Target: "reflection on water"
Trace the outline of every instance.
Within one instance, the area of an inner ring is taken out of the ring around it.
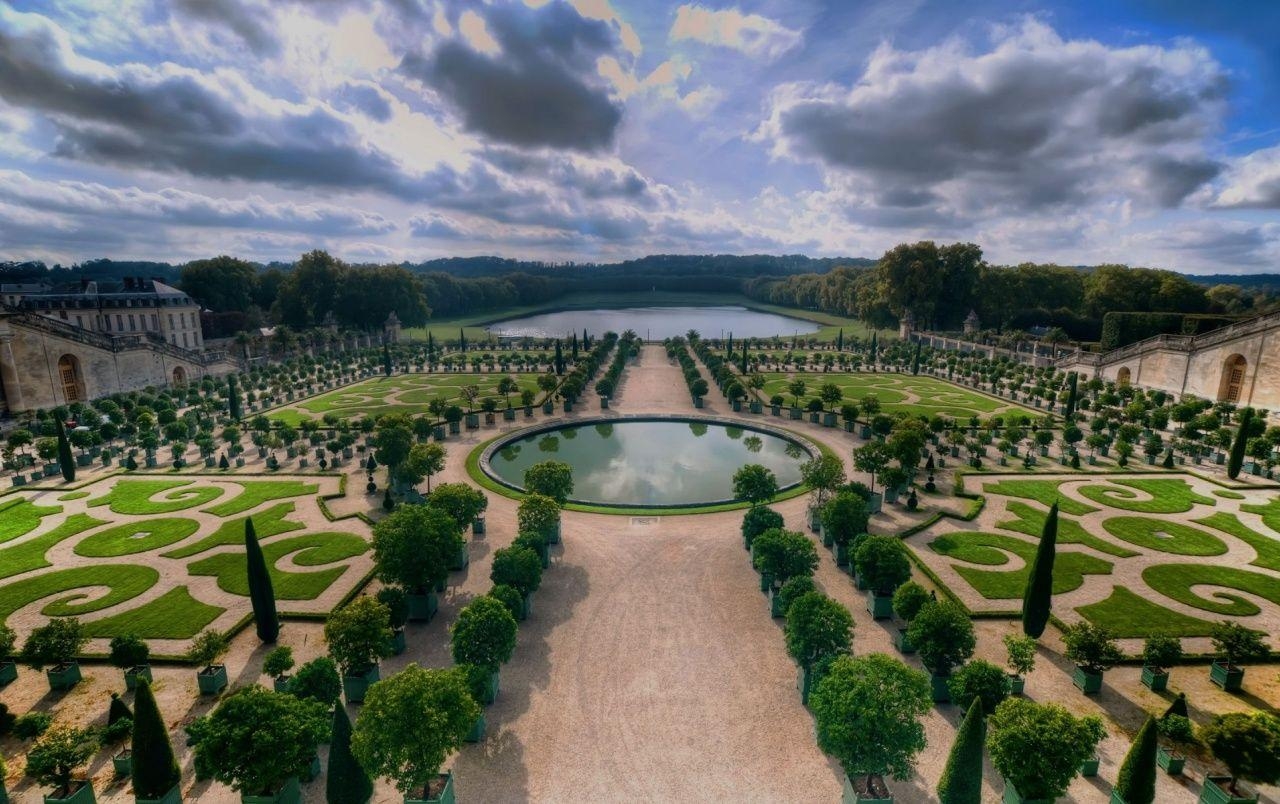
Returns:
[[[543,453],[557,453],[559,450],[559,439],[553,435],[548,435],[541,438],[537,443],[537,449]],[[515,442],[519,444],[524,442]]]
[[[771,313],[759,312],[735,305],[710,305],[706,306],[662,306],[553,312],[493,323],[490,329],[501,336],[558,337],[585,330],[597,334],[612,331],[620,334],[629,328],[641,336],[654,340],[685,334],[690,328],[699,331],[704,337],[713,338],[727,337],[730,332],[737,338],[789,336],[816,332],[820,327],[814,322]]]
[[[806,455],[802,448],[774,435],[752,432],[744,438],[745,430],[698,422],[622,421],[611,424],[592,424],[556,431],[563,439],[550,434],[530,436],[496,452],[490,461],[494,472],[509,483],[522,484],[525,470],[551,452],[573,468],[574,488],[573,498],[580,501],[625,504],[678,505],[732,498],[732,474],[747,463],[759,463],[773,470],[782,486],[800,482],[800,466]],[[712,430],[723,430],[728,437],[701,438]],[[538,450],[518,450],[518,446],[536,441]],[[542,446],[549,441],[559,445],[548,450]]]

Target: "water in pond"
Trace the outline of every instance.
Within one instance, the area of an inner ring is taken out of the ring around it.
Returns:
[[[742,428],[702,422],[642,420],[587,424],[535,434],[510,442],[493,454],[490,463],[493,473],[508,483],[521,487],[526,468],[548,459],[564,461],[572,467],[574,482],[572,499],[581,502],[621,505],[679,506],[733,499],[732,476],[739,467],[756,462],[774,471],[781,488],[801,482],[800,465],[810,457],[801,447],[781,437]]]
[[[493,323],[489,329],[501,336],[556,337],[584,330],[596,335],[612,331],[620,334],[629,328],[643,338],[657,340],[684,334],[691,329],[697,330],[705,338],[723,338],[732,332],[735,338],[789,336],[816,332],[820,326],[814,322],[772,313],[757,311],[734,305],[711,306],[660,306],[612,309],[576,310],[545,313]]]

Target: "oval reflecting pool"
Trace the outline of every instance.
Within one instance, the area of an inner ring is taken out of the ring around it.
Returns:
[[[574,485],[573,502],[617,506],[680,507],[732,501],[732,475],[745,464],[762,464],[774,472],[782,489],[801,483],[801,466],[811,455],[799,442],[763,431],[710,421],[676,420],[616,419],[548,429],[497,444],[490,453],[488,472],[508,485],[521,489],[526,468],[545,460],[560,460],[572,466]]]
[[[503,337],[560,337],[572,332],[587,331],[594,334],[612,331],[620,334],[629,329],[648,340],[659,340],[684,334],[692,329],[709,338],[722,338],[733,332],[734,338],[788,336],[818,332],[819,325],[815,322],[778,314],[749,309],[739,305],[711,305],[707,306],[658,306],[631,308],[557,311],[494,322],[488,328]]]

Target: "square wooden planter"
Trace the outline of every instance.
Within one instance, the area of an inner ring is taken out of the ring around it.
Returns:
[[[1220,661],[1215,661],[1211,666],[1210,681],[1229,693],[1241,690],[1244,674],[1244,668],[1229,666],[1225,663]]]
[[[140,679],[145,679],[149,682],[153,681],[151,669],[149,665],[140,665],[128,669],[124,671],[124,678],[126,685],[126,689],[130,691],[135,690]]]
[[[424,594],[416,593],[410,593],[406,595],[409,606],[409,620],[413,622],[429,622],[435,615],[438,609],[438,596],[433,592],[428,592]]]
[[[47,679],[51,690],[58,691],[65,691],[73,688],[83,679],[78,662],[73,661],[58,665],[46,672]]]
[[[1156,692],[1167,690],[1169,675],[1167,671],[1160,670],[1144,665],[1141,674],[1141,683],[1149,689]]]
[[[156,799],[149,799],[138,797],[135,800],[135,804],[181,804],[182,800],[181,793],[179,785],[175,785],[161,797]]]
[[[228,686],[228,675],[225,665],[213,665],[197,672],[198,689],[202,695],[216,695]]]
[[[1157,765],[1167,773],[1174,776],[1181,775],[1185,765],[1185,757],[1182,755],[1168,749],[1163,746],[1159,746],[1157,752]]]
[[[892,604],[893,598],[891,594],[882,594],[874,590],[867,593],[867,611],[872,614],[874,620],[890,619],[893,615],[893,608]]]
[[[1025,689],[1025,678],[1017,675],[1008,675],[1007,677],[1009,685],[1010,695],[1022,695]]]
[[[481,713],[464,739],[468,743],[478,743],[483,741],[486,733],[487,726],[484,714]]]
[[[842,793],[841,804],[892,804],[895,798],[891,795],[885,797],[869,797],[861,795],[856,791],[850,778],[844,774],[842,789]]]
[[[375,665],[362,674],[346,675],[342,677],[343,690],[348,703],[362,703],[369,687],[380,680],[379,666]]]
[[[1231,795],[1228,788],[1232,777],[1208,775],[1205,779],[1199,799],[1197,804],[1257,804],[1258,796],[1241,797]]]
[[[1095,756],[1084,761],[1080,767],[1080,775],[1084,777],[1097,777],[1101,759]]]
[[[404,800],[404,804],[455,804],[455,795],[454,791],[453,778],[451,773],[440,774],[440,777],[443,781],[443,785],[434,793],[434,797],[424,799],[405,796]]]
[[[302,799],[299,779],[294,777],[284,784],[274,795],[266,796],[257,796],[242,794],[241,799],[242,804],[302,804]]]
[[[1005,781],[1003,794],[1001,800],[1003,804],[1054,804],[1050,799],[1032,799],[1023,797],[1010,782]]]
[[[951,695],[948,684],[950,676],[930,673],[931,695],[931,699],[936,703],[951,703]]]
[[[96,804],[96,798],[91,781],[78,780],[72,783],[80,785],[66,797],[59,797],[55,795],[46,795],[42,797],[45,804]]]
[[[1100,673],[1091,673],[1086,671],[1078,665],[1073,672],[1072,680],[1074,685],[1087,695],[1099,693],[1102,687],[1103,675]]]
[[[0,687],[6,686],[17,679],[18,673],[16,663],[11,661],[0,662]]]
[[[916,652],[916,648],[910,641],[907,634],[907,628],[900,628],[896,630],[894,638],[895,647],[904,655],[911,655]]]

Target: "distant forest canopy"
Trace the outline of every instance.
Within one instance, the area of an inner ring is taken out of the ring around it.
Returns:
[[[1280,275],[1193,277],[1173,272],[1112,265],[1089,267],[1030,264],[999,266],[987,264],[978,245],[963,243],[944,245],[926,241],[896,246],[876,261],[862,258],[811,258],[800,255],[657,255],[616,263],[558,263],[486,257],[450,258],[395,265],[350,265],[322,251],[309,252],[293,263],[261,264],[220,255],[179,266],[158,262],[94,260],[67,267],[37,263],[0,263],[0,282],[67,281],[145,276],[178,285],[212,312],[205,317],[212,338],[275,322],[300,330],[322,325],[331,312],[339,325],[363,329],[378,329],[392,310],[406,326],[420,326],[432,318],[447,318],[545,303],[572,292],[644,291],[739,292],[757,301],[857,317],[877,326],[893,327],[909,309],[920,327],[956,331],[972,308],[988,330],[1021,330],[1036,326],[1059,327],[1075,340],[1099,340],[1107,313],[1151,312],[1244,317],[1280,309]]]

